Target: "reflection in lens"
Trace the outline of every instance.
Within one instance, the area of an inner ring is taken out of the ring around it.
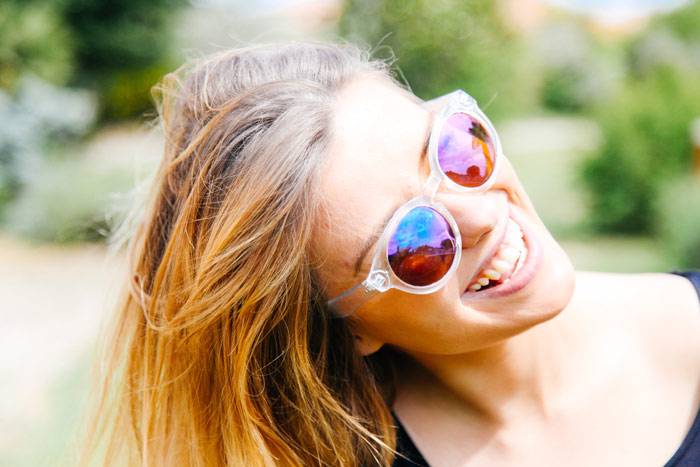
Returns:
[[[481,122],[473,117],[464,113],[454,113],[446,121],[440,135],[438,145],[438,162],[443,172],[456,183],[465,187],[474,187],[479,186],[486,182],[493,172],[495,160],[495,153],[491,136]]]
[[[402,218],[391,237],[388,246],[388,257],[390,265],[396,276],[406,283],[416,286],[425,286],[437,282],[448,272],[453,261],[456,249],[456,243],[454,235],[447,220],[438,211],[426,206],[421,206],[412,209]]]

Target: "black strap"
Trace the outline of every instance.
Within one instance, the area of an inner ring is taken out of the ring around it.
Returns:
[[[666,463],[664,467],[694,467],[700,465],[700,410],[694,421],[692,426],[683,442],[672,458]],[[695,287],[700,300],[700,272],[691,270],[681,272],[677,271],[673,271],[674,274],[687,278]]]
[[[700,272],[692,270],[688,271],[673,271],[673,274],[685,277],[693,284],[697,291],[700,299]]]

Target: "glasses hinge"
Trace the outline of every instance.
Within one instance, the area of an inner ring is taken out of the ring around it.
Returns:
[[[477,101],[471,96],[464,91],[458,90],[457,93],[456,98],[460,105],[464,106],[469,110],[474,110],[478,108]]]
[[[382,271],[375,271],[368,277],[364,283],[365,287],[365,292],[368,293],[377,290],[381,292],[388,290],[388,285],[389,279],[387,273]]]

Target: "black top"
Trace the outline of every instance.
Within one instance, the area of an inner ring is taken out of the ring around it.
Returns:
[[[673,456],[663,467],[696,467],[700,466],[700,411],[699,411],[689,431],[681,445]],[[397,427],[397,451],[400,455],[396,457],[392,467],[429,467],[429,465],[418,450],[399,420],[394,415],[394,420]],[[687,272],[680,272],[674,271],[674,274],[680,275],[689,279],[696,289],[700,299],[700,272],[693,271]]]

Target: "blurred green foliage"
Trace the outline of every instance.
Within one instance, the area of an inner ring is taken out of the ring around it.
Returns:
[[[691,0],[689,5],[679,10],[673,12],[658,22],[672,30],[677,37],[689,44],[698,44],[700,41],[700,2]]]
[[[13,96],[0,90],[0,169],[0,214],[3,213],[5,205],[11,202],[21,191],[24,185],[32,180],[35,173],[53,149],[68,144],[77,137],[84,134],[92,127],[96,112],[94,95],[88,91],[55,86],[33,75],[24,74],[14,84]]]
[[[102,94],[102,110],[104,115],[112,119],[125,120],[136,115],[143,115],[147,117],[156,115],[150,91],[151,87],[156,83],[166,74],[176,68],[169,60],[164,60],[142,69],[123,70],[110,76],[108,82],[105,83],[105,89]]]
[[[89,77],[110,75],[126,69],[145,69],[157,62],[165,55],[170,52],[169,45],[172,41],[171,22],[178,7],[185,5],[187,0],[109,0],[55,0],[62,8],[64,20],[76,39],[75,46],[78,67],[84,75]]]
[[[173,21],[179,8],[187,4],[187,0],[55,0],[60,6],[65,24],[69,27],[75,39],[74,43],[77,72],[74,77],[74,84],[96,90],[103,97],[102,116],[108,119],[121,119],[136,116],[153,108],[150,99],[149,89],[165,74],[179,64],[181,57],[173,57]]]
[[[3,0],[0,6],[0,219],[7,227],[43,239],[60,240],[74,234],[77,239],[92,235],[82,227],[91,215],[101,212],[103,189],[115,186],[107,176],[73,173],[66,167],[72,167],[71,155],[60,149],[90,132],[96,122],[133,118],[153,109],[149,90],[165,73],[181,62],[172,49],[173,37],[172,23],[179,8],[187,4],[187,0]],[[56,166],[52,157],[63,160],[64,166]]]
[[[23,73],[30,72],[54,84],[62,85],[67,83],[73,72],[74,55],[72,46],[73,40],[70,29],[64,22],[54,2],[46,2],[11,0],[4,0],[0,5],[0,88],[12,92]]]
[[[700,181],[697,177],[685,176],[677,179],[662,190],[658,205],[658,211],[661,215],[661,228],[660,237],[665,249],[669,254],[678,268],[700,268]]]
[[[580,18],[560,18],[545,25],[538,31],[532,45],[538,58],[542,76],[540,91],[540,102],[545,109],[559,113],[582,113],[590,111],[595,105],[608,98],[616,83],[610,77],[618,74],[618,60],[605,44],[591,33]]]
[[[152,107],[147,99],[149,90],[161,75],[164,67],[173,68],[181,59],[174,56],[172,23],[179,8],[187,4],[187,0],[109,0],[4,0],[0,6],[0,88],[11,94],[22,74],[32,73],[54,84],[85,88],[96,91],[99,96],[111,96],[109,105],[101,105],[103,117],[109,119],[135,116]],[[124,90],[126,103],[124,107],[120,107],[114,93]],[[148,83],[146,78],[157,77]]]
[[[601,125],[605,141],[599,153],[584,164],[583,175],[591,194],[591,221],[599,230],[629,233],[653,233],[657,218],[654,204],[662,187],[690,168],[692,151],[689,130],[691,121],[700,114],[700,88],[697,84],[700,77],[670,67],[661,67],[642,79],[632,80],[599,110],[597,117]]]
[[[133,174],[127,169],[101,168],[87,163],[83,160],[74,158],[57,158],[46,161],[36,168],[14,202],[10,205],[5,214],[7,230],[23,237],[35,240],[61,243],[104,239],[107,231],[105,207],[109,205],[112,194],[124,192],[132,184]]]
[[[339,25],[340,34],[348,40],[376,47],[389,46],[398,58],[396,64],[406,78],[415,94],[424,98],[432,98],[462,88],[477,99],[480,105],[493,118],[497,119],[505,115],[532,109],[537,101],[537,77],[526,48],[505,26],[495,2],[479,0],[450,1],[445,0],[346,0]]]
[[[541,93],[542,103],[544,107],[557,111],[568,113],[573,113],[581,110],[587,103],[580,91],[582,81],[585,79],[585,69],[581,66],[571,65],[548,70],[544,78]]]
[[[691,23],[700,31],[700,2],[695,2],[686,8],[657,20],[650,30],[630,42],[626,48],[626,77],[615,93],[595,108],[593,115],[603,129],[604,141],[600,151],[583,164],[583,181],[588,190],[590,201],[590,222],[598,231],[644,234],[656,233],[660,218],[656,202],[663,187],[690,170],[692,151],[690,137],[690,124],[700,113],[700,59],[695,51],[700,49],[700,40],[685,32]]]

